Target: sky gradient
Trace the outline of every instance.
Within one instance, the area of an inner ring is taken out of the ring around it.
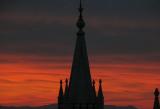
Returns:
[[[4,105],[25,106],[23,105],[37,106],[46,104],[57,103],[57,96],[59,88],[59,80],[68,78],[70,74],[73,52],[75,45],[77,29],[75,25],[78,17],[78,0],[33,0],[1,0],[0,3],[0,78],[0,95],[2,99],[0,99],[0,105]],[[85,30],[92,76],[97,82],[100,77],[103,81],[103,88],[105,96],[105,104],[124,105],[132,105],[137,107],[140,109],[151,109],[153,105],[153,98],[154,100],[153,92],[155,88],[160,88],[160,31],[160,15],[158,14],[160,10],[159,6],[160,2],[159,0],[101,0],[100,2],[95,0],[90,1],[86,0],[84,3],[84,18],[87,24]]]

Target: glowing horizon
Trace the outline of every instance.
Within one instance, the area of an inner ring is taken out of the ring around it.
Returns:
[[[59,87],[59,83],[60,79],[64,80],[69,77],[70,73],[70,69],[72,60],[71,57],[37,57],[22,55],[1,55],[1,59],[9,59],[9,61],[5,63],[1,63],[0,66],[1,71],[0,84],[1,89],[0,91],[0,95],[2,99],[0,101],[0,105],[13,106],[25,106],[27,105],[32,106],[39,106],[49,104],[53,104],[57,102],[57,98]],[[109,56],[108,59],[104,59],[103,60],[104,56],[98,58],[92,57],[90,62],[92,78],[96,80],[96,87],[98,84],[98,79],[102,78],[103,82],[103,89],[105,97],[105,104],[110,104],[124,106],[132,105],[134,106],[146,108],[148,109],[152,107],[154,95],[153,94],[154,89],[160,85],[158,76],[156,76],[160,70],[159,63],[149,63],[139,62],[135,63],[129,62],[120,62],[118,57],[114,56]],[[108,63],[104,63],[105,60],[109,60],[108,61]],[[130,58],[125,56],[123,59]],[[145,106],[146,102],[149,105]],[[109,61],[112,60],[112,63]],[[122,56],[119,57],[122,58]]]

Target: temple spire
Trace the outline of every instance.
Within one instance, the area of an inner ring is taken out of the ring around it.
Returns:
[[[80,13],[78,19],[77,24],[78,30],[77,34],[76,47],[75,47],[73,59],[71,72],[69,86],[69,100],[75,102],[79,102],[79,103],[92,101],[94,96],[93,95],[93,90],[91,78],[90,71],[89,63],[88,59],[88,55],[87,50],[85,38],[85,32],[83,30],[84,26],[85,28],[85,23],[83,19],[82,13],[83,11],[82,4],[81,0],[80,0],[79,13]]]
[[[99,88],[97,98],[99,99],[97,99],[99,104],[98,105],[99,109],[104,109],[104,97],[102,87],[102,80],[100,78],[99,83]]]
[[[159,93],[158,88],[156,88],[154,93],[155,97],[153,109],[159,109],[160,108],[159,103]]]
[[[80,0],[79,11],[78,9],[79,13],[78,19],[76,24],[78,28],[76,43],[71,70],[71,76],[70,74],[69,85],[68,82],[67,78],[66,80],[66,85],[64,94],[63,95],[62,82],[61,80],[60,84],[60,88],[58,105],[58,109],[104,109],[104,100],[101,83],[103,82],[100,79],[100,83],[98,95],[97,96],[96,90],[95,81],[92,82],[91,76],[89,63],[87,49],[85,38],[85,33],[83,30],[85,26],[85,22],[83,18],[83,11],[82,0]],[[60,98],[62,97],[63,99]]]
[[[63,89],[62,84],[62,80],[60,80],[60,85],[59,94],[58,98],[60,99],[63,98]]]
[[[64,101],[63,100],[63,93],[62,80],[60,80],[60,86],[58,98],[58,109],[63,109],[63,107],[62,106]]]
[[[98,98],[103,99],[104,98],[102,88],[102,80],[100,78],[99,83],[99,87],[98,94]]]

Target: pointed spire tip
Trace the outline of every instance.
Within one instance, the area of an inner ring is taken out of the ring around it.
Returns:
[[[79,10],[81,14],[83,10],[82,4],[82,1],[80,0]]]

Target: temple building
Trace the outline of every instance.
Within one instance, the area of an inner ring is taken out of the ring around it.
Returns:
[[[58,98],[58,109],[104,109],[104,98],[102,88],[102,80],[99,80],[99,88],[97,93],[95,86],[95,82],[96,81],[92,80],[90,70],[88,57],[86,44],[85,37],[85,33],[83,30],[83,29],[85,26],[85,22],[84,22],[82,13],[83,11],[81,0],[80,0],[80,4],[79,11],[80,14],[77,22],[77,26],[79,30],[78,29],[77,36],[76,45],[74,53],[71,71],[70,80],[66,79],[65,84],[65,88],[63,88],[63,82],[64,81],[60,80],[60,88]]]
[[[159,98],[159,93],[158,88],[156,88],[154,93],[155,97],[154,102],[153,109],[160,109]]]

